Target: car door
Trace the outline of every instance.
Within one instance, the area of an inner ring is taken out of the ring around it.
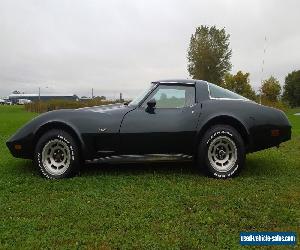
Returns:
[[[195,86],[191,84],[182,85],[168,84],[159,84],[147,98],[135,109],[125,115],[120,129],[121,147],[121,151],[124,153],[136,154],[155,153],[191,153],[196,133],[196,128],[200,110],[196,103],[195,92]],[[156,100],[156,106],[151,110],[147,105],[148,100]]]

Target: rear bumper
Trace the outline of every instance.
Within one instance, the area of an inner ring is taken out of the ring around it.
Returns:
[[[252,136],[252,146],[250,152],[260,151],[261,150],[273,147],[278,146],[283,142],[287,141],[291,139],[291,127],[290,125],[284,126],[272,126],[268,125],[270,126],[266,126],[259,128],[256,129]]]

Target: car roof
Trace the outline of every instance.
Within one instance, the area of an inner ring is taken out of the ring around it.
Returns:
[[[205,81],[193,79],[167,79],[165,80],[160,80],[151,82],[153,83],[157,83],[172,84],[190,84],[201,83],[205,83]]]

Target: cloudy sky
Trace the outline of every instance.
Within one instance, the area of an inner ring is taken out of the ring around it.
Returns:
[[[224,27],[231,36],[230,40],[233,53],[232,60],[234,73],[238,70],[250,72],[252,85],[257,89],[262,77],[275,76],[282,82],[287,73],[300,67],[300,0],[212,0],[208,1],[196,0],[113,0],[107,1],[91,0],[0,0],[0,96],[8,95],[14,90],[36,94],[40,86],[42,93],[75,93],[79,95],[89,95],[93,87],[96,95],[117,96],[120,90],[128,97],[135,95],[151,81],[163,78],[188,78],[186,55],[190,37],[196,27],[203,24]],[[261,73],[264,45],[266,49],[264,74]]]

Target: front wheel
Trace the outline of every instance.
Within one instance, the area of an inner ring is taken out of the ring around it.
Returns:
[[[226,125],[216,125],[209,129],[204,135],[199,145],[198,158],[199,164],[201,164],[206,174],[213,177],[218,178],[227,178],[232,177],[238,174],[244,165],[245,159],[245,149],[243,140],[241,136],[233,127]]]
[[[53,129],[45,133],[39,140],[36,146],[34,157],[34,161],[43,176],[49,179],[60,179],[72,176],[76,174],[79,168],[80,157],[79,156],[79,149],[77,144],[73,137],[68,133],[62,130]]]

